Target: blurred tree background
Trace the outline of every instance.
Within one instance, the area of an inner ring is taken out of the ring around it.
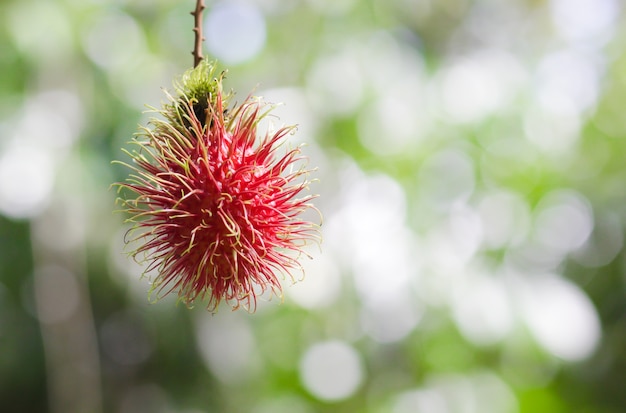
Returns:
[[[261,303],[255,315],[223,307],[217,315],[177,305],[173,296],[153,305],[147,301],[148,280],[139,278],[143,269],[123,254],[124,216],[113,213],[116,194],[108,185],[124,179],[126,171],[109,163],[124,156],[120,150],[148,117],[145,105],[159,106],[173,79],[192,66],[194,1],[148,0],[3,0],[0,4],[0,402],[2,412],[100,413],[317,412],[426,413],[618,413],[626,410],[626,252],[624,244],[626,213],[626,53],[625,11],[619,0],[396,0],[208,1],[205,16],[206,56],[229,70],[225,84],[243,99],[251,91],[281,105],[280,122],[300,124],[292,143],[304,143],[316,176],[317,205],[324,215],[322,252],[312,247],[305,280],[293,286],[285,282],[285,299]]]

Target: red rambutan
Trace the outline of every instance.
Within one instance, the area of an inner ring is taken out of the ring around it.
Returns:
[[[148,262],[145,273],[157,271],[150,290],[157,298],[175,291],[181,301],[190,307],[198,300],[208,299],[207,308],[214,312],[223,299],[236,308],[243,304],[249,310],[254,310],[258,295],[268,290],[280,296],[282,290],[279,278],[300,267],[298,260],[307,241],[316,239],[316,225],[300,217],[303,212],[313,207],[310,202],[315,196],[303,194],[309,183],[307,169],[299,148],[288,149],[279,154],[278,150],[287,135],[296,129],[292,125],[257,136],[257,126],[273,107],[249,96],[242,104],[227,107],[231,95],[222,93],[222,74],[214,78],[215,66],[203,60],[199,65],[184,75],[175,96],[168,95],[170,101],[157,111],[163,118],[153,119],[133,139],[136,149],[126,152],[131,158],[131,163],[121,163],[132,170],[126,181],[116,184],[123,208],[130,216],[127,221],[133,224],[126,241],[140,246],[129,253],[135,260]]]

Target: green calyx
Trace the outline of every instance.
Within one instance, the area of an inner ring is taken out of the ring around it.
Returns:
[[[196,116],[204,126],[209,115],[210,116],[216,106],[217,98],[220,94],[224,107],[227,107],[230,94],[224,94],[222,88],[222,81],[226,72],[222,71],[216,76],[216,67],[215,62],[210,62],[206,60],[202,60],[197,66],[185,72],[178,82],[174,83],[176,96],[171,98],[171,103],[164,105],[163,113],[170,122],[179,129],[186,129],[189,125],[182,114],[186,113],[185,107],[191,105]]]

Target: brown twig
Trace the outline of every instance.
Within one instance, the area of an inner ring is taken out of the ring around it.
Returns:
[[[194,50],[191,52],[194,57],[194,68],[203,60],[202,47],[202,42],[206,39],[203,37],[202,26],[202,13],[205,8],[204,0],[196,0],[196,9],[190,13],[194,16],[194,26],[193,30],[195,34]]]

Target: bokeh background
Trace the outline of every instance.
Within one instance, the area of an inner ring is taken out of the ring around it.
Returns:
[[[262,302],[254,315],[224,307],[215,315],[177,305],[174,296],[151,305],[141,267],[123,255],[124,215],[113,213],[116,194],[109,184],[124,179],[126,171],[110,163],[148,116],[145,105],[159,106],[175,78],[191,66],[193,0],[3,0],[0,4],[0,407],[3,412],[99,413],[318,412],[423,413],[618,413],[626,411],[626,161],[626,29],[624,5],[618,0],[293,0],[207,1],[205,54],[229,70],[226,85],[243,99],[250,91],[283,105],[277,111],[281,122],[300,124],[292,143],[303,143],[318,180],[312,187],[324,217],[322,249],[312,246],[305,280],[293,286],[286,280],[284,301]]]

